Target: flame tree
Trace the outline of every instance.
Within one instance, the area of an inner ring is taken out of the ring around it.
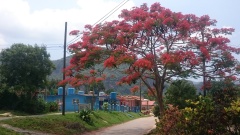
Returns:
[[[102,64],[102,69],[109,68],[114,68],[125,67],[122,72],[126,75],[119,80],[118,84],[131,84],[136,82],[136,80],[141,79],[148,89],[151,94],[155,97],[160,107],[160,112],[164,113],[163,96],[164,83],[172,80],[173,77],[187,77],[199,63],[198,56],[193,49],[189,49],[190,44],[188,44],[192,36],[198,29],[194,28],[196,17],[192,15],[185,15],[181,13],[172,11],[163,7],[158,3],[154,3],[149,7],[145,4],[139,7],[134,7],[130,10],[122,10],[122,12],[119,16],[121,20],[116,20],[96,25],[97,26],[86,25],[81,40],[69,46],[69,49],[73,54],[70,64],[65,70],[67,78],[60,83],[63,84],[68,83],[74,86],[96,83],[103,80],[107,77],[103,72],[105,71],[98,72],[95,67],[96,64]],[[84,73],[85,69],[91,69],[88,74]],[[79,31],[74,31],[70,34],[75,34]]]
[[[213,26],[216,26],[217,21],[212,19],[207,15],[202,16],[198,17],[191,15],[192,21],[191,37],[189,38],[188,47],[193,50],[196,55],[199,62],[198,66],[195,66],[193,73],[198,77],[202,77],[203,83],[202,89],[205,97],[207,91],[211,86],[211,80],[219,80],[221,79],[230,81],[234,81],[237,79],[236,77],[240,68],[238,60],[234,58],[233,53],[239,53],[239,48],[235,48],[229,45],[230,41],[226,36],[231,35],[234,30],[233,28],[217,28]]]

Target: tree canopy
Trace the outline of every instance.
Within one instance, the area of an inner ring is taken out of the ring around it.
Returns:
[[[200,61],[206,58],[211,60],[211,55],[212,49],[207,48],[207,52],[206,49],[207,45],[219,46],[215,48],[217,53],[221,47],[225,49],[224,53],[229,49],[234,49],[227,46],[227,38],[225,37],[220,40],[218,40],[208,34],[201,34],[207,30],[207,27],[214,25],[207,16],[198,17],[191,14],[183,14],[179,12],[173,12],[169,9],[162,7],[159,3],[155,3],[148,7],[145,3],[139,7],[134,7],[130,10],[122,10],[122,12],[119,16],[121,20],[115,20],[94,26],[86,25],[81,40],[69,46],[69,50],[74,54],[69,65],[65,71],[68,77],[60,83],[69,83],[72,85],[79,85],[101,81],[108,77],[104,74],[104,70],[98,75],[94,68],[93,68],[95,64],[103,63],[103,69],[108,68],[117,68],[121,65],[127,65],[125,69],[121,72],[126,75],[118,82],[119,85],[136,83],[136,80],[141,79],[144,84],[149,90],[152,95],[156,98],[160,108],[160,111],[164,111],[163,100],[163,95],[164,83],[171,81],[173,77],[188,77],[194,74],[199,66],[205,74],[206,69],[201,66],[205,61]],[[218,34],[223,33],[227,33],[233,31],[232,29],[222,29]],[[92,68],[89,74],[83,74],[83,70],[87,68]],[[219,70],[224,68],[224,66],[220,66]],[[198,38],[199,33],[203,36]],[[226,55],[231,58],[230,54]],[[226,70],[222,70],[221,71],[226,72]]]
[[[165,96],[166,104],[171,104],[175,106],[178,106],[179,109],[182,109],[186,107],[186,101],[184,100],[193,100],[197,97],[196,94],[197,90],[196,90],[195,86],[188,81],[184,80],[174,80],[167,89]]]
[[[2,50],[0,54],[0,59],[1,65],[0,63],[1,84],[5,84],[7,87],[12,88],[16,91],[29,92],[33,92],[40,88],[42,88],[46,85],[47,76],[51,74],[51,73],[54,68],[54,66],[49,58],[50,58],[50,56],[47,52],[45,47],[44,46],[40,47],[36,45],[35,46],[20,44],[13,44],[10,48]]]

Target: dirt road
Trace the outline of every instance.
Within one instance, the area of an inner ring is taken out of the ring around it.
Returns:
[[[146,117],[137,119],[121,124],[113,126],[106,128],[91,132],[84,134],[85,135],[143,135],[147,133],[152,129],[155,127],[155,119],[158,119],[155,117]]]
[[[155,119],[157,119],[158,118],[152,116],[150,117],[139,118],[125,123],[124,123],[116,125],[98,130],[91,132],[86,133],[83,135],[143,135],[147,133],[152,129],[155,127]],[[4,124],[0,124],[1,127],[4,127],[15,131],[20,133],[34,135],[49,135],[51,134],[41,133],[41,132],[25,130],[13,127],[9,125]],[[0,117],[0,120],[10,119],[13,117]],[[41,114],[40,116],[42,116]]]

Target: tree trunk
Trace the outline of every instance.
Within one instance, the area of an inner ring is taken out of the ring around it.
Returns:
[[[159,107],[160,116],[163,116],[164,114],[164,106],[162,93],[161,91],[158,96],[157,100]]]
[[[157,98],[157,102],[159,106],[160,117],[161,116],[165,115],[164,114],[164,110],[165,112],[164,108],[163,95],[163,91],[164,87],[163,83],[161,83],[156,87],[157,91],[157,96],[156,100]]]

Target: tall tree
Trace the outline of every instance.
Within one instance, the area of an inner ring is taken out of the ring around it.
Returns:
[[[191,32],[191,36],[192,35],[189,39],[189,48],[193,49],[196,55],[199,62],[198,66],[195,66],[194,70],[195,76],[202,77],[203,81],[203,87],[202,87],[205,97],[207,89],[209,89],[211,80],[217,80],[225,78],[226,79],[236,80],[236,76],[240,68],[239,63],[233,56],[233,53],[239,53],[240,50],[229,45],[230,41],[226,36],[231,35],[234,30],[233,28],[215,28],[217,20],[212,19],[207,15],[202,16],[198,17],[191,15],[193,19],[192,18],[193,28]]]
[[[123,20],[117,21],[107,22],[103,24],[99,24],[94,27],[89,25],[84,26],[86,29],[83,33],[82,40],[70,46],[69,48],[74,54],[71,61],[71,65],[66,70],[66,74],[70,76],[64,81],[62,83],[68,82],[73,85],[76,84],[80,85],[89,82],[97,81],[97,78],[92,76],[93,74],[89,76],[82,74],[82,70],[103,62],[104,68],[116,68],[123,64],[128,65],[126,69],[122,72],[126,74],[118,83],[119,84],[127,83],[128,84],[136,83],[137,78],[142,80],[142,81],[151,92],[155,96],[160,107],[160,111],[164,112],[163,99],[163,95],[164,83],[171,80],[172,77],[188,75],[194,65],[198,63],[193,52],[187,50],[183,47],[186,41],[189,36],[190,22],[186,20],[186,16],[180,13],[176,13],[163,7],[159,3],[155,3],[149,8],[145,3],[140,7],[135,7],[131,10],[123,10],[119,16]]]
[[[35,46],[20,44],[13,44],[10,48],[3,50],[0,54],[0,60],[1,64],[0,65],[1,83],[6,84],[6,86],[13,88],[15,91],[19,91],[21,92],[31,94],[29,93],[34,92],[38,89],[44,87],[46,82],[47,76],[51,74],[52,70],[54,69],[54,65],[53,64],[49,58],[50,56],[47,52],[45,47],[40,47],[36,45]]]
[[[200,30],[195,27],[196,23],[200,25],[200,22],[196,22],[196,16],[192,15],[185,15],[181,13],[177,13],[163,7],[158,3],[154,3],[149,7],[145,4],[139,7],[135,7],[130,10],[123,10],[119,17],[122,19],[119,21],[115,20],[111,22],[106,22],[95,26],[87,25],[85,26],[86,30],[83,33],[81,41],[80,41],[69,46],[70,51],[74,54],[71,60],[70,66],[66,70],[66,74],[68,77],[61,83],[69,83],[73,85],[79,85],[87,83],[93,83],[97,81],[101,81],[107,77],[106,75],[93,72],[88,75],[83,74],[83,70],[87,68],[92,68],[96,64],[103,63],[103,68],[117,68],[122,65],[127,65],[124,71],[122,71],[125,75],[118,83],[119,85],[136,83],[137,79],[141,79],[144,84],[149,90],[151,94],[155,97],[160,108],[160,112],[164,113],[163,96],[164,83],[171,81],[173,77],[187,77],[192,73],[192,69],[199,64],[199,60],[193,48],[187,47],[187,42]]]

